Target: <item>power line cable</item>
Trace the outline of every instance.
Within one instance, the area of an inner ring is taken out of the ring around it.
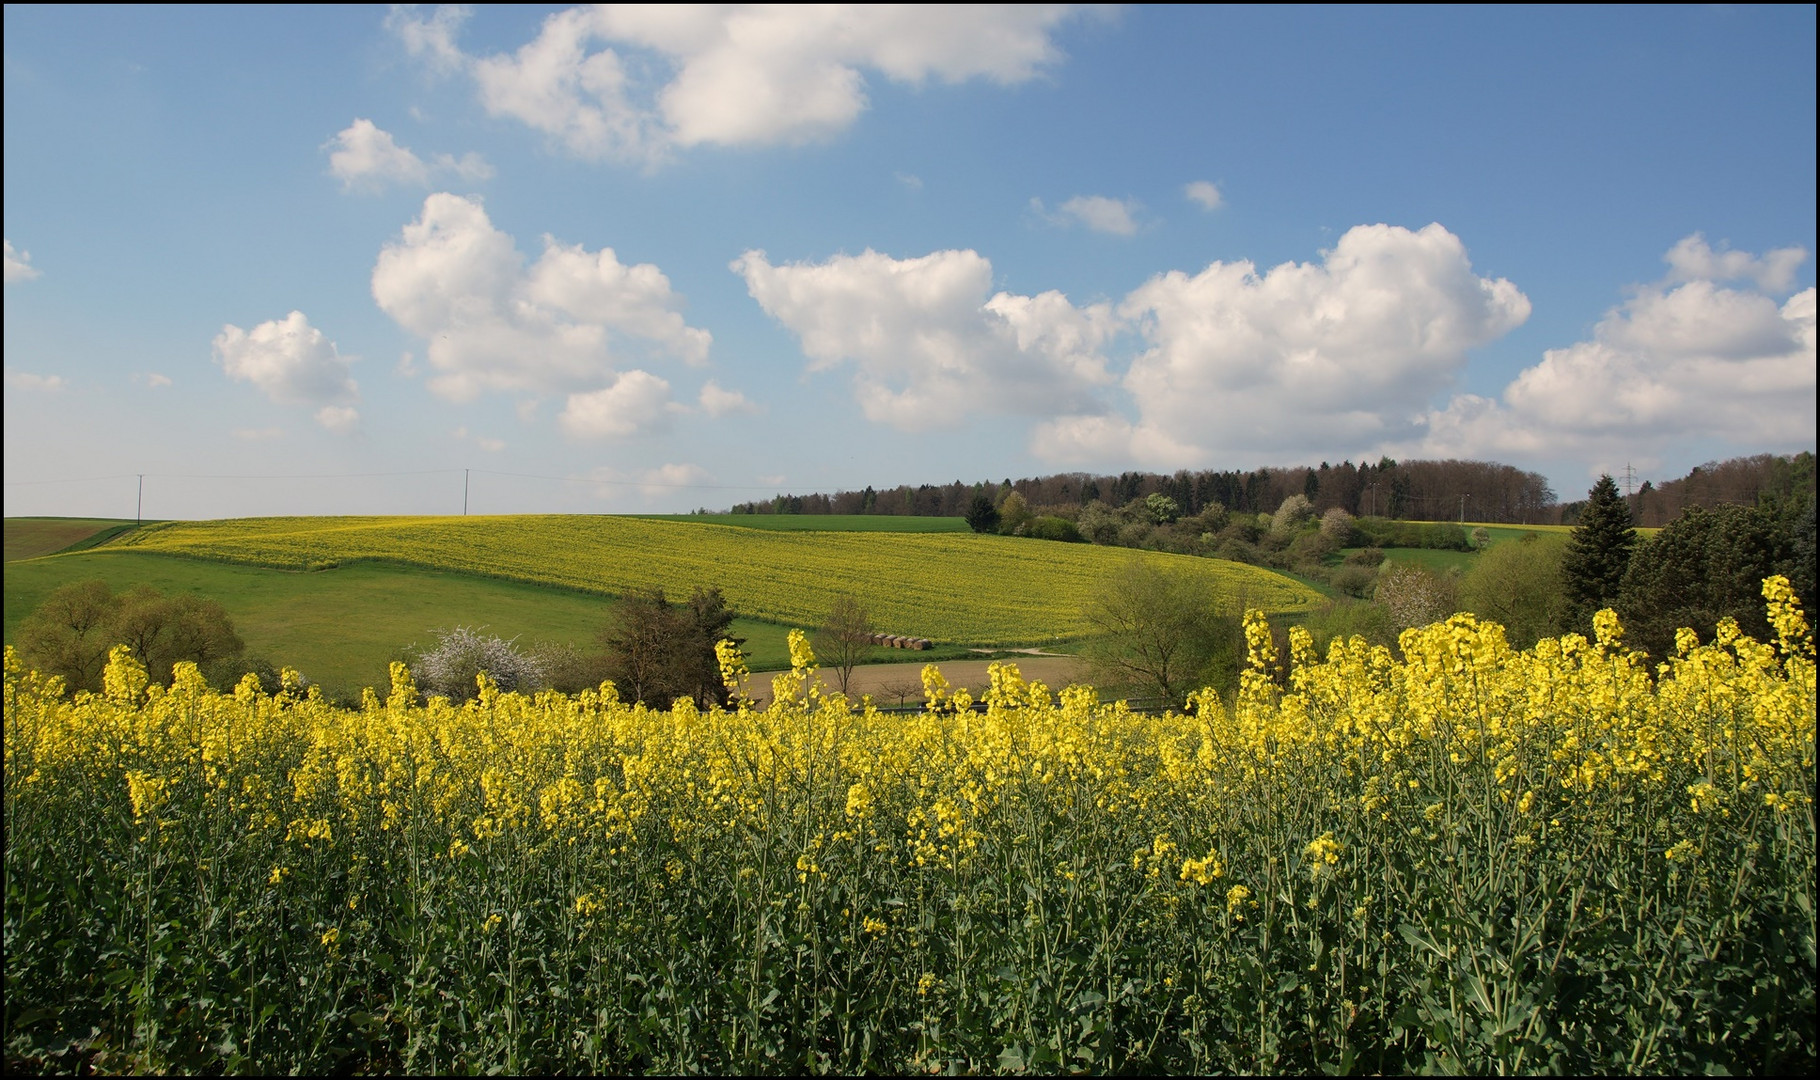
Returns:
[[[589,477],[540,475],[480,469],[472,469],[476,474],[515,478],[599,485],[715,490],[777,490],[778,485],[738,485],[670,482],[651,480],[620,480]]]
[[[173,473],[112,474],[98,477],[30,480],[6,480],[5,486],[18,486],[80,483],[133,478],[211,480],[268,480],[335,479],[402,477],[449,474],[460,470],[449,468],[423,470],[351,473],[273,474],[207,474]]]

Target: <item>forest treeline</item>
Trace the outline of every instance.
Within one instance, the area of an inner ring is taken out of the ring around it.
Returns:
[[[1067,473],[1013,480],[874,488],[800,495],[786,494],[730,507],[734,514],[848,514],[966,516],[976,494],[985,494],[996,506],[1014,491],[1031,507],[1127,506],[1157,493],[1167,497],[1188,517],[1217,506],[1233,512],[1274,513],[1292,496],[1304,496],[1317,515],[1335,507],[1355,516],[1424,521],[1460,520],[1513,524],[1574,524],[1584,501],[1561,503],[1543,475],[1497,462],[1453,459],[1399,461],[1385,457],[1376,462],[1231,470],[1180,470],[1171,474],[1129,471],[1114,475]],[[1683,477],[1658,484],[1645,480],[1626,500],[1638,526],[1660,527],[1694,506],[1752,505],[1762,498],[1785,498],[1815,490],[1814,453],[1804,452],[1791,457],[1765,454],[1703,464]]]

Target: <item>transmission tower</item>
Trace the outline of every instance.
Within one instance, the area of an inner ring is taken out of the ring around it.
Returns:
[[[1628,497],[1634,494],[1635,484],[1635,472],[1630,463],[1627,462],[1624,471],[1625,494]]]

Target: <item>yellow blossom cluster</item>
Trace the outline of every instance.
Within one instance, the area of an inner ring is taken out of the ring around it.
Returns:
[[[1752,642],[1729,623],[1659,663],[1625,649],[1618,620],[1602,612],[1592,641],[1572,634],[1513,651],[1499,626],[1464,615],[1403,633],[1397,653],[1353,638],[1316,657],[1306,632],[1290,631],[1290,674],[1279,685],[1271,633],[1261,613],[1246,616],[1249,662],[1235,700],[1201,692],[1186,712],[1142,715],[1078,685],[1056,692],[997,664],[980,709],[929,667],[924,712],[889,716],[823,691],[807,641],[797,633],[768,707],[654,709],[622,702],[610,682],[580,695],[500,693],[483,675],[474,701],[424,700],[400,663],[387,692],[346,710],[297,685],[267,696],[251,676],[229,695],[213,692],[190,664],[164,689],[122,647],[110,657],[103,694],[74,697],[5,653],[6,856],[123,867],[106,911],[208,902],[277,940],[307,932],[346,982],[354,965],[401,1029],[500,992],[510,1008],[557,1010],[571,1028],[627,1010],[624,1032],[650,1029],[687,980],[726,1024],[724,1064],[750,1063],[786,992],[904,1010],[894,1031],[933,1031],[929,1010],[979,998],[997,971],[1078,980],[1057,1008],[1073,1017],[1127,991],[1093,973],[1118,963],[1188,1022],[1218,998],[1223,948],[1261,972],[1278,962],[1261,942],[1295,942],[1294,985],[1330,985],[1351,1010],[1395,1006],[1380,964],[1389,949],[1425,964],[1460,890],[1505,889],[1519,919],[1537,880],[1564,891],[1533,901],[1548,919],[1603,919],[1588,861],[1621,861],[1642,889],[1693,888],[1768,843],[1811,878],[1816,674],[1812,643],[1786,581],[1765,583],[1777,643]],[[609,1067],[645,1053],[632,1035],[599,1036],[588,1060],[545,1048],[541,1068]],[[406,999],[432,972],[487,988]],[[410,1056],[386,1060],[426,1068],[469,1067],[483,1058]],[[686,1062],[686,1024],[670,1054],[637,1059],[655,1067]],[[737,652],[721,650],[722,673],[736,688],[747,676]],[[513,1012],[496,1022],[501,1041],[535,1029]],[[189,908],[147,926],[202,927]],[[1207,1068],[1269,1065],[1269,1061],[1196,1057]],[[870,1067],[909,1067],[921,1045]],[[9,941],[24,915],[8,896]],[[629,1004],[628,986],[665,994]],[[190,884],[163,894],[175,866]]]

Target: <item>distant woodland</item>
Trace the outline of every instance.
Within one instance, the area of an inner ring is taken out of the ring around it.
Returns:
[[[735,514],[850,514],[966,516],[976,494],[983,494],[997,506],[1014,491],[1028,506],[1046,513],[1098,503],[1114,509],[1160,494],[1170,499],[1185,517],[1217,507],[1233,512],[1274,514],[1292,495],[1306,498],[1316,516],[1336,507],[1354,516],[1423,521],[1469,521],[1508,524],[1575,524],[1584,501],[1560,502],[1544,476],[1496,462],[1469,460],[1381,460],[1377,462],[1237,470],[1181,470],[1171,474],[1129,471],[1116,475],[1069,473],[1013,480],[909,486],[799,495],[787,494],[731,507]],[[1815,492],[1815,456],[1805,451],[1791,457],[1765,454],[1703,464],[1680,478],[1659,483],[1641,479],[1625,497],[1636,526],[1658,528],[1678,518],[1687,508],[1755,504],[1761,499],[1779,500]]]

